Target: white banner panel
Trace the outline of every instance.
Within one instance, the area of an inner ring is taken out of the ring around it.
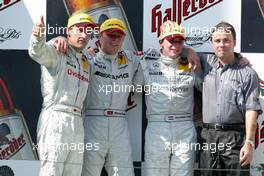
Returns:
[[[174,0],[169,0],[165,1],[159,0],[144,0],[144,15],[143,46],[144,50],[151,47],[159,48],[159,43],[157,38],[159,31],[159,27],[163,22],[167,20],[171,20],[175,21],[180,24],[186,28],[186,45],[193,47],[196,51],[203,52],[208,52],[212,51],[210,41],[209,35],[210,29],[214,26],[219,22],[224,20],[230,23],[235,27],[237,34],[237,45],[235,49],[238,53],[240,50],[241,16],[241,0]]]
[[[7,176],[35,176],[39,175],[40,163],[39,161],[21,160],[0,160],[0,175]]]
[[[1,21],[0,28],[0,49],[28,49],[29,41],[33,25],[37,19],[38,21],[42,14],[46,20],[46,0],[39,0],[35,1],[29,0],[2,0],[0,3],[0,17]]]

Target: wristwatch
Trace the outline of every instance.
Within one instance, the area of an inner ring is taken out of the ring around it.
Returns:
[[[249,139],[246,139],[244,143],[249,143],[252,147],[253,149],[255,146],[254,141]]]

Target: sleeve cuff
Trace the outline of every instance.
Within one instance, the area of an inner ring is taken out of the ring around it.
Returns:
[[[246,109],[247,111],[252,110],[250,111],[255,111],[259,114],[257,115],[261,115],[263,113],[262,109],[260,105],[255,106],[253,105],[246,105]]]

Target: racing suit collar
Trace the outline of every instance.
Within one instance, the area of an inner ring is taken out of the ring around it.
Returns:
[[[162,63],[164,63],[166,65],[177,64],[180,57],[178,57],[175,59],[176,58],[171,58],[163,55],[162,53],[161,55],[161,59]]]
[[[81,50],[81,52],[77,52],[72,46],[69,46],[69,48],[70,52],[78,58],[82,57],[83,53]]]
[[[98,55],[101,59],[102,58],[110,60],[113,60],[117,58],[118,53],[117,53],[113,55],[106,54],[99,46],[99,50]]]

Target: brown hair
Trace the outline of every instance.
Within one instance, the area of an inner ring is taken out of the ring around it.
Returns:
[[[228,33],[231,33],[235,41],[236,39],[236,32],[234,28],[230,23],[223,21],[222,21],[216,25],[211,31],[211,41],[212,39],[212,35],[214,32],[219,30],[224,31]]]

